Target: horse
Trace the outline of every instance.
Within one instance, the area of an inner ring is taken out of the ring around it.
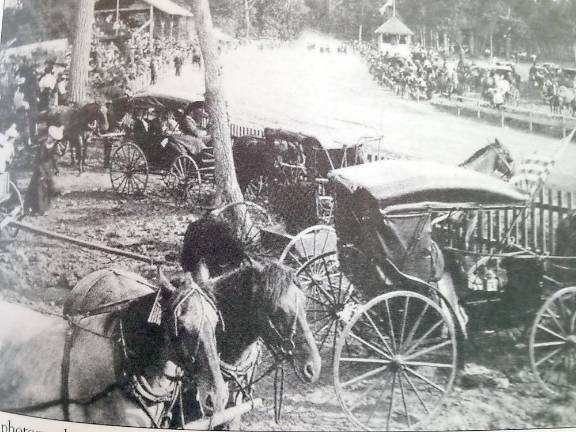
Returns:
[[[477,151],[458,166],[475,171],[509,180],[513,174],[513,159],[510,151],[496,138],[494,142],[487,145]]]
[[[193,234],[185,236],[183,251],[190,250],[196,245],[203,245],[212,238],[225,239],[224,244],[234,245],[235,253],[243,253],[243,264],[237,265],[238,256],[233,256],[224,272],[213,263],[226,263],[230,258],[229,252],[222,247],[211,250],[201,249],[199,254],[188,256],[183,252],[181,259],[183,269],[192,269],[199,284],[213,295],[224,322],[216,336],[223,371],[230,385],[230,405],[235,405],[241,398],[250,398],[255,378],[255,371],[260,355],[259,339],[273,353],[277,366],[287,362],[292,364],[296,375],[302,382],[315,383],[320,375],[321,361],[314,338],[306,320],[305,295],[295,284],[293,270],[280,264],[268,261],[257,262],[249,257],[247,253],[240,250],[242,244],[236,242],[233,228],[225,223],[206,216],[188,225],[187,234]],[[239,430],[240,424],[232,424],[232,430]]]
[[[85,160],[87,152],[87,147],[91,138],[100,133],[108,131],[110,124],[109,120],[110,114],[108,108],[105,103],[97,102],[85,104],[81,108],[69,107],[56,107],[52,110],[43,114],[43,120],[49,125],[64,126],[64,139],[70,143],[70,152],[72,165],[77,165],[80,173],[84,171]]]
[[[574,114],[576,106],[576,91],[565,86],[559,86],[557,97],[558,95],[559,112],[561,112],[566,109],[569,113]]]
[[[561,111],[561,103],[559,95],[559,88],[557,84],[549,79],[544,82],[542,89],[542,95],[544,102],[548,104],[552,113],[557,113]]]
[[[228,398],[228,392],[220,371],[214,337],[218,316],[213,304],[191,280],[180,291],[164,281],[158,290],[136,275],[110,270],[101,270],[84,278],[67,299],[64,309],[64,317],[44,315],[21,306],[0,301],[0,312],[3,317],[3,325],[0,329],[0,410],[66,421],[140,427],[166,427],[172,420],[172,414],[181,403],[182,376],[193,377],[197,387],[201,409],[222,410]]]
[[[77,164],[80,173],[84,172],[88,144],[92,137],[108,130],[109,129],[108,110],[105,103],[94,102],[85,105],[78,109],[72,110],[65,125],[65,129],[64,133],[71,145],[70,148],[72,164]]]

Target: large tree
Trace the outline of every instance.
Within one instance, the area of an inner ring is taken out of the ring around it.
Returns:
[[[80,105],[86,102],[87,98],[87,85],[89,70],[89,62],[92,38],[94,17],[94,6],[95,0],[79,0],[76,18],[76,22],[72,52],[70,75],[70,97],[73,102]]]
[[[215,171],[216,185],[216,195],[217,205],[235,202],[243,201],[243,197],[237,181],[232,151],[231,133],[228,119],[226,101],[222,89],[222,70],[220,66],[216,39],[214,35],[211,15],[208,0],[191,0],[195,23],[199,42],[204,61],[205,71],[205,104],[210,120],[210,132],[214,140]]]

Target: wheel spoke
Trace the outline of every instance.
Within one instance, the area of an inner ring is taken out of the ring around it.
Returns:
[[[404,344],[404,347],[407,347],[412,341],[419,327],[421,322],[429,307],[429,305],[425,303],[425,306],[422,311],[421,311],[408,336]]]
[[[384,337],[379,330],[367,311],[363,311],[364,316],[366,316],[372,327],[375,331],[387,350],[390,354],[392,356],[395,351],[392,350]]]
[[[373,358],[350,358],[342,357],[341,356],[340,361],[344,362],[359,363],[371,363],[386,364],[390,364],[391,362],[392,361]]]
[[[356,335],[352,332],[349,332],[350,336],[357,340],[357,341],[371,349],[375,352],[381,355],[385,358],[389,360],[391,360],[391,355],[386,353],[363,339]]]
[[[404,388],[402,381],[402,372],[398,375],[398,379],[401,396],[405,415],[408,425],[408,430],[412,429],[410,417],[408,411],[405,393]]]
[[[423,407],[427,414],[431,414],[428,408],[414,384],[408,375],[403,369],[401,373],[405,378],[414,393]]]
[[[551,335],[561,340],[566,341],[566,338],[551,330],[544,326],[540,324],[536,327]]]
[[[390,401],[387,419],[386,426],[386,430],[390,430],[390,418],[391,420],[394,405],[395,397],[395,389],[396,377],[397,373],[393,372],[392,384]],[[375,405],[374,409],[371,414],[371,418],[374,414],[377,407]],[[369,423],[370,419],[368,422]]]
[[[422,356],[431,352],[435,351],[453,343],[450,339],[439,344],[429,347],[426,348],[418,352],[410,354],[405,357],[406,360],[411,360]]]
[[[443,324],[444,322],[441,318],[437,323],[433,325],[430,329],[426,331],[426,333],[422,336],[411,346],[406,349],[405,354],[405,355],[409,355],[420,346],[423,341],[435,330]]]
[[[422,367],[444,368],[448,368],[453,369],[456,367],[453,364],[443,363],[428,362],[422,361],[423,362],[413,361],[409,360],[411,361],[406,361],[403,363],[409,366]]]
[[[358,398],[356,398],[355,402],[348,407],[350,411],[352,411],[358,407],[361,403],[366,402],[366,397],[383,381],[379,380],[374,380],[362,393]],[[387,386],[389,381],[390,381],[391,375],[389,375],[384,383],[384,387],[386,387]]]
[[[343,388],[362,380],[373,376],[381,373],[388,369],[389,365],[386,365],[382,366],[362,374],[345,382],[341,384],[342,389]]]
[[[549,353],[545,356],[536,362],[536,366],[539,366],[553,357],[559,353],[563,351],[563,347],[559,348],[558,348]]]
[[[430,386],[437,390],[443,394],[447,391],[446,390],[442,388],[417,372],[408,366],[405,366],[405,370],[412,375],[428,384]]]

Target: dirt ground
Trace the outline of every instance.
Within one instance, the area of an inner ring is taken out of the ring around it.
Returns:
[[[541,391],[529,371],[526,339],[518,331],[490,335],[478,334],[466,343],[466,367],[452,393],[439,413],[425,428],[437,430],[470,429],[496,429],[569,426],[576,424],[576,413],[573,408],[576,397],[569,393],[555,398]],[[99,155],[96,151],[91,159],[89,172],[79,176],[65,164],[69,157],[63,158],[63,170],[57,181],[64,193],[53,202],[53,208],[44,217],[28,217],[25,222],[76,238],[108,245],[167,260],[177,260],[187,223],[198,214],[198,209],[177,206],[165,193],[159,177],[152,178],[152,186],[148,195],[141,198],[120,198],[112,192],[107,174],[99,165]],[[81,249],[64,243],[21,232],[16,241],[0,241],[0,289],[3,298],[28,305],[37,310],[59,313],[64,297],[78,280],[92,271],[108,266],[120,266],[153,279],[156,269],[148,264]],[[270,377],[257,386],[256,395],[264,399],[265,407],[244,417],[244,428],[248,430],[340,430],[353,429],[338,404],[332,382],[331,358],[324,358],[321,381],[314,385],[302,385],[290,370],[287,376],[281,424],[274,423],[273,406],[273,382]],[[24,190],[30,173],[26,168],[19,172],[17,180]],[[484,376],[479,380],[469,379],[468,369],[481,368]],[[166,269],[168,273],[179,268],[175,265]]]
[[[455,161],[462,159],[493,136],[503,135],[516,153],[525,153],[538,148],[550,149],[554,143],[549,139],[531,136],[437,113],[430,107],[400,100],[392,100],[374,85],[358,60],[344,57],[322,57],[315,68],[298,67],[280,73],[275,61],[294,59],[298,53],[276,51],[262,54],[268,68],[240,68],[231,74],[242,80],[231,97],[231,110],[239,116],[241,99],[250,102],[242,117],[259,120],[283,113],[288,120],[310,122],[316,119],[326,120],[326,128],[336,128],[353,124],[359,117],[371,120],[376,135],[383,128],[387,139],[397,150],[416,151],[435,160],[446,154]],[[69,165],[68,155],[62,159],[62,173],[56,180],[63,194],[56,199],[46,216],[25,218],[27,223],[77,238],[177,262],[187,223],[201,213],[198,208],[178,206],[168,195],[159,177],[153,175],[147,196],[121,198],[113,193],[107,173],[102,168],[100,150],[93,147],[87,172],[79,177]],[[508,332],[473,335],[465,345],[466,368],[461,373],[453,391],[436,417],[423,427],[428,430],[496,429],[576,426],[576,394],[548,395],[539,388],[529,370],[526,337],[521,329]],[[59,313],[65,296],[78,280],[93,271],[108,266],[119,266],[153,279],[157,268],[148,264],[81,249],[64,243],[21,232],[15,241],[0,240],[0,296],[11,301],[26,304],[37,310]],[[256,389],[256,396],[264,399],[265,407],[244,417],[244,429],[251,430],[344,430],[356,429],[347,419],[338,404],[332,382],[331,358],[324,358],[321,381],[314,385],[302,385],[291,372],[287,376],[282,421],[275,425],[273,411],[273,382],[268,378]],[[277,79],[284,95],[247,93],[265,83],[256,81],[264,75]],[[312,96],[302,101],[298,95],[316,88],[312,76],[322,77],[327,97],[321,100]],[[340,83],[339,100],[344,96],[356,110],[344,112],[344,104],[333,103],[329,96]],[[25,165],[15,175],[20,189],[26,191],[31,169]],[[573,150],[558,168],[564,174],[572,174],[575,154]],[[305,85],[289,87],[288,80],[306,73]],[[345,76],[325,75],[322,68],[336,71],[342,65]],[[357,74],[358,83],[341,84],[353,74]],[[471,379],[473,370],[481,370],[482,379]],[[231,53],[226,61],[233,62],[242,53]],[[176,264],[166,268],[167,273],[179,270]],[[266,104],[276,108],[263,116]],[[250,59],[259,56],[255,50],[246,54]],[[161,84],[160,89],[175,86],[173,82]],[[313,55],[299,53],[312,62]],[[299,101],[297,105],[288,106],[291,101]],[[329,120],[319,114],[332,115]],[[328,113],[324,107],[333,104]],[[371,116],[367,107],[374,108]]]

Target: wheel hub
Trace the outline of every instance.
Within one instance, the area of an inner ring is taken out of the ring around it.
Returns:
[[[576,335],[572,334],[567,337],[566,340],[567,345],[571,348],[576,348]]]

